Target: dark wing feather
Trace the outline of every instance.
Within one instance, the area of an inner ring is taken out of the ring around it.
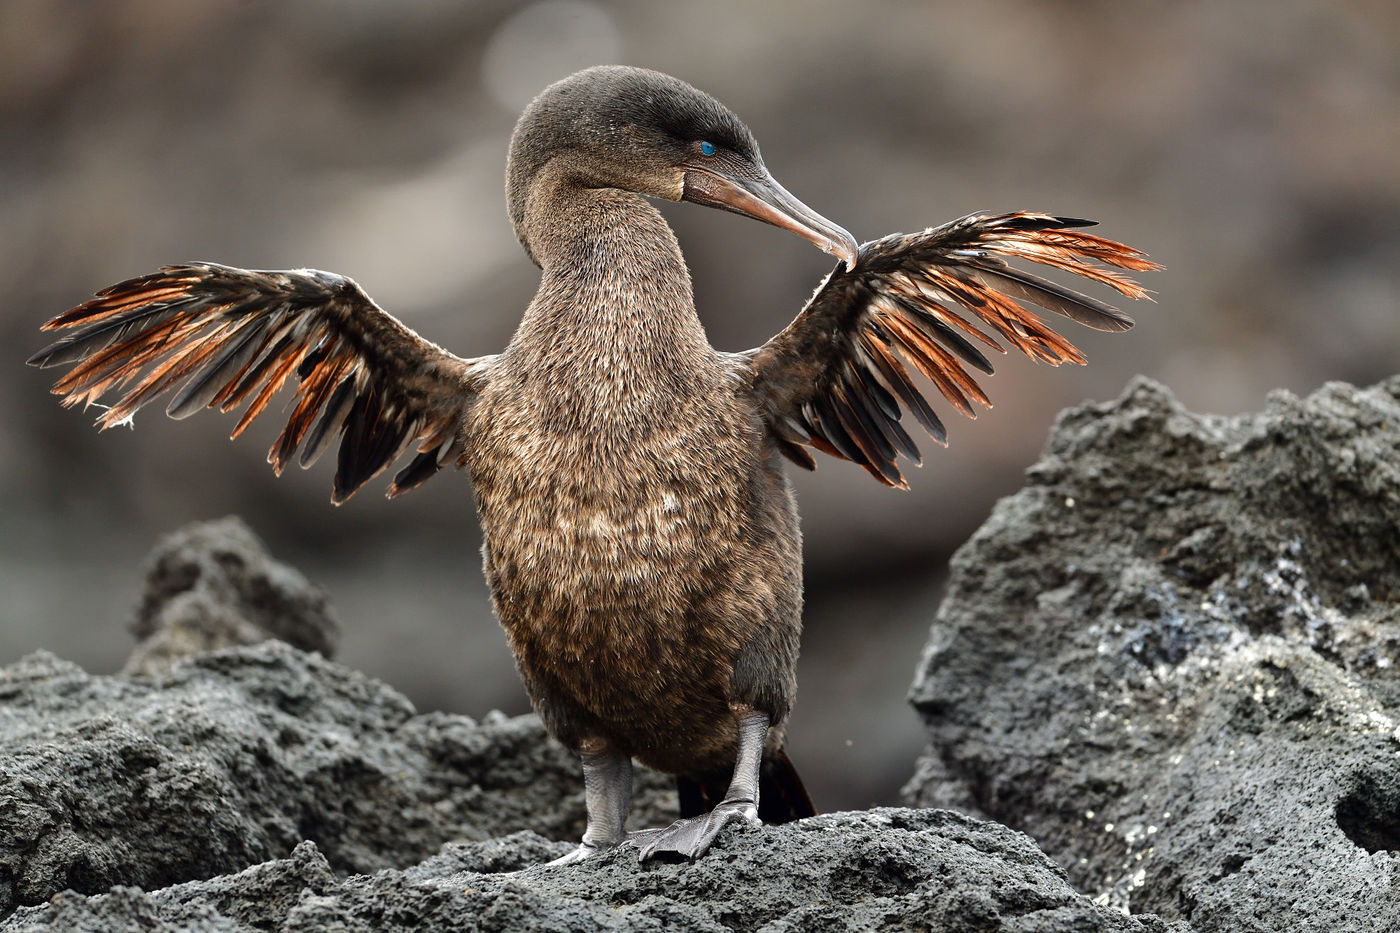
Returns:
[[[379,308],[351,279],[314,270],[268,272],[201,263],[169,267],[104,289],[93,299],[50,320],[43,329],[67,329],[67,334],[28,360],[39,367],[77,363],[54,387],[66,406],[95,404],[110,391],[118,397],[96,422],[104,429],[123,422],[154,398],[181,383],[166,411],[178,419],[207,407],[228,411],[248,402],[233,432],[236,438],[292,375],[300,382],[288,422],[268,454],[278,473],[300,448],[298,462],[306,468],[340,436],[333,502],[342,502],[411,447],[419,453],[389,487],[391,497],[418,485],[462,453],[461,424],[492,358],[461,359],[428,342]]]
[[[1142,271],[1160,268],[1136,249],[1077,230],[1092,222],[1021,212],[999,215],[974,214],[918,234],[890,236],[862,245],[855,270],[834,270],[795,320],[765,345],[740,356],[780,451],[808,470],[816,465],[806,446],[858,463],[883,483],[903,488],[906,483],[895,462],[900,454],[918,462],[918,449],[900,424],[901,407],[908,409],[938,443],[946,444],[945,428],[914,382],[909,367],[926,378],[950,404],[968,416],[975,416],[974,404],[991,405],[969,369],[990,374],[993,368],[977,344],[1005,353],[998,337],[1033,358],[1052,364],[1085,362],[1078,350],[1044,323],[1031,307],[1048,310],[1100,331],[1126,331],[1133,320],[1106,303],[1010,265],[1007,260],[1024,260],[1077,274],[1138,300],[1148,294],[1119,269]]]

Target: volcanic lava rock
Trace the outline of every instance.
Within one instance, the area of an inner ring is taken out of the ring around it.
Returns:
[[[1394,930],[1400,913],[1400,382],[1399,377],[1365,390],[1332,383],[1305,400],[1275,392],[1263,414],[1221,418],[1191,414],[1155,383],[1138,379],[1117,402],[1079,407],[1062,415],[1025,489],[999,503],[989,521],[958,554],[912,696],[929,729],[930,750],[906,793],[919,806],[958,805],[1030,833],[1077,884],[1113,906],[1187,920],[1198,931]]]
[[[149,558],[144,590],[131,629],[139,643],[128,660],[123,673],[155,675],[165,672],[180,659],[198,653],[277,638],[306,651],[315,651],[333,658],[341,629],[324,591],[310,583],[299,571],[272,558],[256,535],[237,516],[218,520],[191,524],[163,539]]]
[[[779,931],[914,929],[949,931],[1075,931],[1164,931],[1174,929],[1156,918],[1131,918],[1087,902],[1025,835],[950,812],[894,810],[827,815],[775,828],[728,830],[711,852],[695,862],[637,864],[635,850],[619,849],[583,863],[557,868],[538,864],[573,848],[526,832],[486,842],[449,845],[437,856],[407,870],[338,878],[314,843],[301,843],[288,858],[266,862],[234,875],[174,886],[147,894],[128,886],[94,898],[64,893],[44,907],[25,909],[11,919],[12,931],[73,930],[221,931],[281,930],[290,933],[469,930],[500,931],[532,930]]]
[[[558,839],[578,839],[585,816],[578,765],[532,718],[490,714],[481,721],[440,713],[417,715],[406,699],[382,683],[273,639],[257,645],[198,655],[159,679],[94,676],[42,652],[0,670],[0,916],[69,888],[91,895],[118,883],[151,888],[233,872],[286,854],[302,840],[313,839],[334,871],[367,872],[413,864],[436,853],[448,840],[480,840],[528,828]],[[675,818],[674,794],[661,776],[647,774],[640,781],[639,818],[660,822]]]

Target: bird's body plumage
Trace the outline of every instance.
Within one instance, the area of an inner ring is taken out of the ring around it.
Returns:
[[[900,417],[908,411],[941,444],[946,435],[910,368],[966,414],[988,401],[968,369],[991,372],[982,348],[1003,351],[998,339],[1051,364],[1084,359],[1026,306],[1033,304],[1102,330],[1125,330],[1132,322],[1107,305],[1007,264],[1014,258],[1060,268],[1141,299],[1146,293],[1112,268],[1155,269],[1139,251],[1078,231],[1086,222],[1037,214],[973,215],[921,234],[889,236],[863,245],[788,194],[768,175],[749,130],[718,102],[674,78],[638,69],[607,67],[581,72],[545,90],[516,126],[507,168],[507,202],[517,236],[541,272],[540,288],[501,354],[462,359],[426,341],[378,308],[351,280],[322,271],[256,272],[209,264],[177,266],[114,286],[45,326],[72,329],[30,362],[78,364],[54,388],[70,406],[121,393],[98,422],[109,427],[178,383],[170,414],[247,405],[235,434],[294,376],[300,385],[286,427],[268,455],[278,470],[296,454],[305,466],[338,438],[337,503],[411,449],[415,454],[389,487],[397,495],[453,464],[470,474],[485,535],[484,564],[494,603],[534,705],[551,732],[583,758],[590,824],[576,858],[623,841],[631,758],[676,774],[734,768],[726,798],[705,816],[634,836],[644,851],[702,852],[726,822],[756,820],[761,760],[781,762],[782,730],[793,700],[802,603],[800,531],[782,458],[812,468],[812,450],[855,461],[886,485],[905,485],[896,460],[920,456]],[[743,354],[710,348],[694,308],[690,279],[672,230],[641,194],[720,207],[786,228],[843,259],[792,323],[764,345]],[[791,771],[781,788],[794,816],[811,810]]]
[[[534,249],[543,266],[541,287],[510,344],[496,361],[466,423],[466,457],[486,538],[485,568],[496,608],[527,685],[551,731],[570,745],[599,734],[648,765],[674,773],[732,764],[736,731],[729,709],[731,698],[761,702],[780,723],[790,703],[800,615],[800,545],[792,497],[736,363],[711,349],[696,317],[688,275],[671,230],[642,198],[610,189],[561,192],[557,202],[573,235]],[[730,685],[743,651],[765,653],[773,661],[750,688]]]

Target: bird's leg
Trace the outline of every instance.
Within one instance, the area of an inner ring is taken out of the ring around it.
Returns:
[[[620,844],[627,838],[624,827],[632,792],[632,764],[630,758],[601,740],[586,740],[579,749],[584,778],[587,824],[581,843],[574,851],[550,863],[554,865],[570,864]]]
[[[734,712],[738,720],[738,746],[733,776],[724,799],[708,813],[698,817],[679,820],[665,828],[631,833],[627,839],[640,847],[639,859],[643,861],[659,852],[674,852],[689,858],[696,858],[707,850],[724,826],[736,822],[759,826],[758,809],[760,767],[764,746],[771,719],[767,714],[745,707],[737,707]]]

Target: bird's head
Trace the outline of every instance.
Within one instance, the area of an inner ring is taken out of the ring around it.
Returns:
[[[524,111],[513,133],[507,167],[507,193],[513,224],[521,235],[529,188],[547,165],[565,173],[573,182],[587,187],[614,188],[674,201],[688,201],[749,216],[797,234],[854,268],[858,246],[850,233],[813,211],[775,181],[764,164],[752,132],[725,105],[681,80],[647,69],[622,66],[599,66],[576,73],[546,88]]]

